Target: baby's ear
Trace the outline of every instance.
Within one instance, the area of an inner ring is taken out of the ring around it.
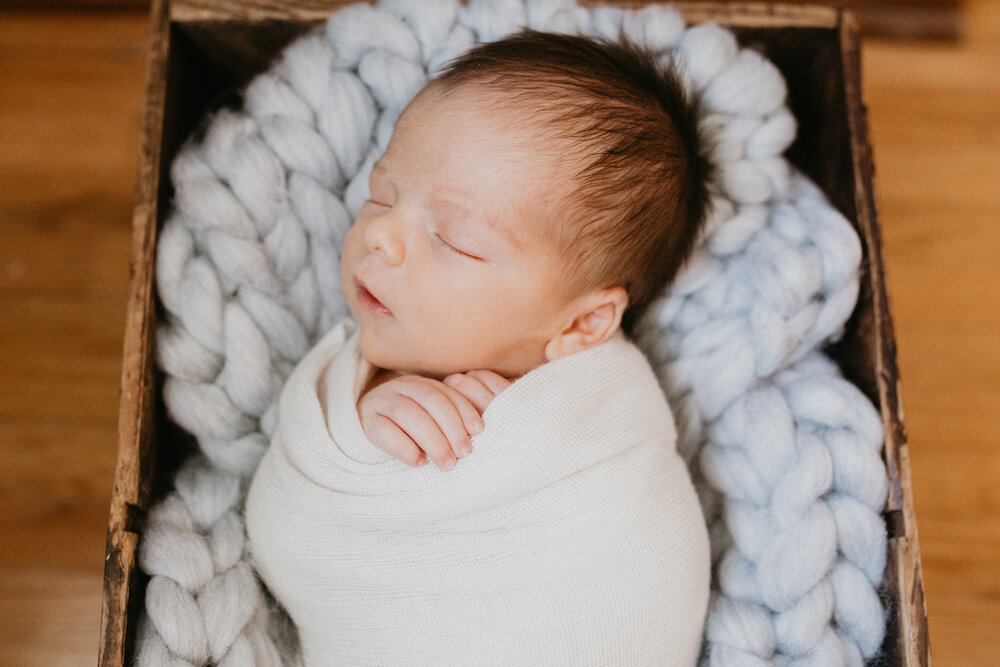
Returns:
[[[628,304],[628,296],[623,287],[613,287],[596,291],[579,299],[572,310],[569,324],[548,342],[545,349],[546,359],[550,361],[601,344],[610,338],[619,328],[622,316]]]

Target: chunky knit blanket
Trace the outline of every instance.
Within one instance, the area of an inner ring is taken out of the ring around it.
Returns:
[[[369,443],[354,407],[371,365],[360,355],[358,327],[350,317],[337,324],[298,365],[280,394],[278,428],[252,482],[245,507],[251,560],[297,627],[305,665],[606,665],[611,658],[632,664],[695,666],[709,595],[709,545],[701,510],[683,460],[676,454],[674,419],[644,353],[620,334],[596,347],[542,365],[526,373],[493,399],[483,415],[484,431],[472,437],[474,450],[447,473],[432,465],[412,468]]]
[[[881,513],[887,492],[881,420],[870,402],[821,351],[840,336],[857,300],[861,244],[851,225],[781,154],[795,137],[796,121],[785,106],[786,86],[778,70],[759,53],[739,46],[732,33],[711,23],[689,27],[671,7],[581,7],[572,0],[386,0],[343,7],[315,30],[295,42],[245,89],[243,109],[214,114],[202,138],[189,140],[172,163],[173,204],[158,240],[156,284],[165,315],[156,343],[169,417],[195,437],[200,451],[177,473],[174,491],[153,508],[141,538],[140,565],[150,577],[137,645],[141,665],[277,665],[296,661],[296,637],[273,607],[248,561],[242,510],[248,484],[277,425],[277,397],[290,371],[316,341],[348,313],[337,279],[341,241],[367,194],[367,173],[386,145],[401,108],[446,60],[479,42],[500,38],[523,27],[615,38],[619,32],[657,52],[665,65],[680,66],[687,86],[704,101],[704,126],[714,140],[713,160],[718,170],[713,214],[690,261],[641,322],[634,340],[648,357],[677,420],[677,449],[690,470],[711,535],[712,589],[701,657],[707,665],[860,665],[878,655],[885,631],[885,610],[879,595],[888,543]]]

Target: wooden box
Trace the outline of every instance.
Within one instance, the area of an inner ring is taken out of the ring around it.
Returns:
[[[154,0],[151,5],[148,78],[133,224],[133,243],[119,423],[119,453],[108,535],[99,663],[106,666],[132,664],[137,622],[143,607],[146,578],[137,565],[137,546],[147,510],[168,489],[178,463],[190,453],[191,441],[166,419],[160,395],[161,378],[154,367],[155,328],[159,316],[153,281],[156,236],[172,197],[168,170],[176,151],[207,111],[223,102],[226,95],[263,70],[286,43],[316,25],[346,0],[297,0],[283,4],[254,0]],[[875,204],[873,165],[862,95],[858,28],[850,12],[805,4],[771,5],[758,2],[676,2],[689,24],[713,20],[734,30],[743,44],[758,47],[776,64],[787,78],[790,108],[800,122],[799,136],[787,153],[794,164],[820,185],[836,207],[856,224],[864,247],[863,276],[858,303],[842,340],[830,350],[848,378],[857,384],[880,410],[886,433],[885,454],[891,489],[885,516],[889,532],[889,554],[882,591],[889,604],[890,618],[879,664],[923,666],[930,663],[915,519],[913,509],[893,328]]]

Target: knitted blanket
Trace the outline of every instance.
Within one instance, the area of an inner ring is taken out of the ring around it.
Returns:
[[[246,504],[247,529],[252,558],[263,579],[297,625],[305,665],[606,665],[610,658],[632,664],[691,666],[697,661],[709,592],[709,543],[700,507],[685,466],[675,449],[676,433],[671,413],[646,357],[620,333],[602,345],[543,364],[519,378],[492,401],[483,415],[485,430],[472,438],[475,450],[447,473],[432,465],[413,468],[376,448],[365,438],[355,405],[370,365],[359,353],[357,324],[348,317],[327,334],[294,370],[279,398],[279,427],[251,485]]]

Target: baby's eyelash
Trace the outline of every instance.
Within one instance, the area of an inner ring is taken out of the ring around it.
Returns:
[[[439,234],[435,232],[434,235],[441,245],[442,245],[453,252],[462,256],[475,260],[480,260],[480,258],[474,256],[461,251],[447,243]]]

